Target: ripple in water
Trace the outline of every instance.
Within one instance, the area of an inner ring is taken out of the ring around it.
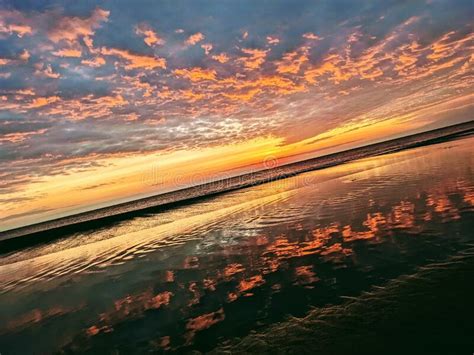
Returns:
[[[379,298],[399,302],[378,290],[389,289],[406,276],[429,278],[423,268],[436,269],[436,275],[442,275],[446,259],[450,266],[454,257],[473,246],[474,180],[473,137],[455,141],[367,159],[213,197],[199,203],[125,221],[100,230],[77,233],[58,241],[9,254],[0,260],[0,351],[7,353],[28,353],[75,352],[112,353],[179,351],[246,348],[245,341],[251,342],[256,331],[263,338],[279,332],[277,322],[293,328],[291,317],[307,317],[321,321],[321,314],[333,314],[344,320],[343,308],[356,311],[366,295],[376,292]],[[324,328],[326,339],[335,339],[337,332]],[[235,337],[244,338],[244,343],[236,342]],[[315,306],[319,315],[312,314]]]

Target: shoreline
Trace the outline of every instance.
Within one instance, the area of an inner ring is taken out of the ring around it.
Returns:
[[[320,170],[360,159],[443,142],[474,133],[474,120],[464,123],[365,146],[306,160],[214,181],[190,187],[97,209],[17,228],[0,231],[0,254],[35,244],[47,242],[78,231],[93,229],[143,214],[157,212],[182,205],[192,204],[201,200],[227,192],[258,185],[298,175],[309,171]]]

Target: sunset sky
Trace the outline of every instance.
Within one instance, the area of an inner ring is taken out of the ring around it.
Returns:
[[[244,172],[290,161],[334,152],[390,138],[474,119],[473,65],[474,61],[473,0],[441,1],[242,1],[0,1],[0,230],[8,229]]]

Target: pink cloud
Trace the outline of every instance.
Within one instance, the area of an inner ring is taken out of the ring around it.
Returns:
[[[156,45],[161,45],[165,43],[165,41],[160,37],[157,34],[152,28],[147,25],[143,24],[141,24],[135,28],[135,33],[140,36],[144,37],[143,39],[146,44],[150,47],[152,47]]]
[[[99,67],[105,64],[106,62],[104,58],[100,57],[97,57],[92,59],[86,60],[82,60],[81,63],[88,66],[93,67]]]
[[[228,55],[224,53],[221,53],[217,55],[213,55],[211,58],[221,63],[225,63],[229,61],[229,59]]]
[[[213,45],[209,43],[204,43],[206,44],[202,44],[201,47],[202,48],[204,49],[206,55],[209,55],[210,51],[213,49]]]
[[[49,97],[40,97],[33,99],[33,100],[30,104],[26,105],[26,108],[37,108],[45,106],[60,100],[61,99],[57,96],[53,96]]]
[[[19,59],[20,59],[24,61],[28,61],[30,57],[30,53],[26,49],[19,55]]]
[[[71,42],[75,41],[80,37],[91,36],[95,34],[95,30],[100,27],[102,22],[107,22],[110,12],[97,7],[92,13],[90,17],[85,18],[77,17],[63,17],[49,30],[48,35],[49,39],[55,43],[59,42],[63,40]]]
[[[275,45],[279,43],[280,42],[279,38],[274,37],[270,36],[267,36],[266,39],[267,39],[267,43],[271,45]]]
[[[68,57],[77,58],[81,57],[82,53],[80,49],[63,49],[51,53],[54,55],[60,57]]]
[[[306,39],[313,40],[321,40],[322,38],[313,33],[309,32],[302,35],[302,37]]]
[[[25,140],[26,139],[31,136],[37,135],[41,135],[47,131],[47,129],[41,129],[37,131],[22,132],[18,132],[6,134],[2,136],[0,136],[0,144],[5,142],[14,143],[20,142]]]
[[[33,30],[29,23],[29,20],[21,13],[17,11],[0,10],[0,34],[16,35],[21,38],[26,35],[31,35],[33,32]]]
[[[56,79],[60,77],[60,74],[53,71],[51,66],[50,64],[44,65],[44,63],[39,63],[35,65],[36,69],[35,73],[33,73],[37,76],[42,76],[54,79]]]
[[[194,45],[203,40],[205,37],[202,33],[198,32],[188,37],[188,38],[185,42],[186,45]]]
[[[129,63],[125,65],[125,69],[134,69],[141,68],[150,70],[156,68],[166,69],[166,59],[158,57],[134,54],[126,50],[117,49],[113,48],[102,48],[101,52],[103,55],[120,57]]]

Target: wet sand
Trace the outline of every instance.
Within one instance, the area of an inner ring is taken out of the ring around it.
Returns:
[[[208,183],[112,206],[18,228],[0,232],[0,254],[40,243],[45,243],[67,234],[89,230],[112,223],[148,213],[154,213],[165,209],[198,202],[204,198],[227,192],[294,176],[309,171],[323,169],[363,158],[442,142],[462,136],[472,134],[474,130],[474,121],[465,123],[362,147],[324,156],[302,161]]]
[[[470,135],[439,143],[366,158],[247,188],[216,195],[155,213],[147,213],[91,229],[65,234],[53,241],[4,254],[0,260],[0,349],[6,353],[86,353],[95,354],[224,352],[248,353],[253,350],[264,353],[425,353],[463,353],[471,347],[472,320],[472,250],[474,243],[474,136]]]
[[[458,321],[474,318],[474,287],[469,282],[474,276],[474,249],[468,249],[450,258],[442,263],[434,263],[425,266],[412,275],[405,275],[391,281],[382,287],[374,287],[358,297],[348,297],[344,304],[313,309],[303,318],[292,318],[263,330],[214,349],[210,354],[247,354],[251,353],[270,354],[434,354],[470,353],[474,345],[473,335],[474,325]]]

